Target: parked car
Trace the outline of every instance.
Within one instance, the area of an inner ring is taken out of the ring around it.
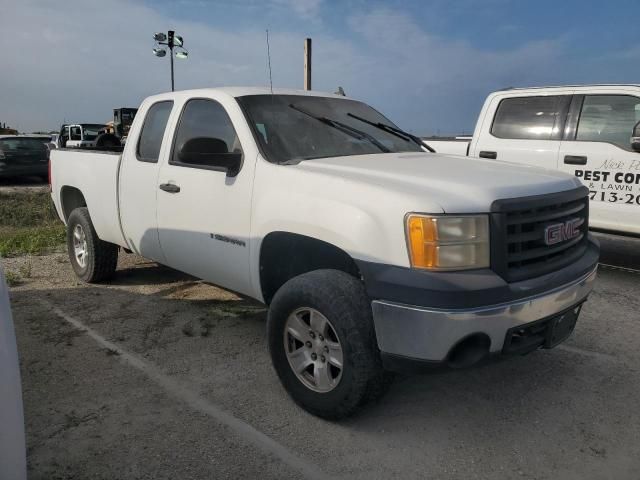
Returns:
[[[2,267],[0,264],[0,426],[0,479],[26,480],[26,452],[22,395],[18,355],[7,287]]]
[[[0,178],[24,176],[37,176],[46,180],[48,176],[48,169],[49,149],[39,136],[13,136],[0,136]]]
[[[520,354],[557,345],[569,336],[595,279],[599,249],[588,233],[588,192],[574,176],[554,171],[429,153],[423,143],[362,102],[324,93],[250,88],[221,88],[168,93],[147,98],[140,107],[122,154],[69,149],[52,151],[52,197],[61,219],[66,223],[69,260],[78,277],[87,282],[107,281],[115,272],[119,248],[130,251],[269,304],[267,327],[271,359],[283,385],[294,400],[315,415],[340,419],[383,392],[390,370],[471,366],[492,356]]]
[[[587,86],[545,87],[501,90],[488,96],[480,113],[472,139],[468,141],[441,141],[429,139],[428,143],[440,153],[459,153],[466,151],[469,156],[501,160],[563,171],[575,175],[589,189],[590,203],[590,227],[597,230],[640,236],[640,85],[593,85]]]

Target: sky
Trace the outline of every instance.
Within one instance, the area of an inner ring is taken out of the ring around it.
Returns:
[[[152,56],[153,33],[173,29],[184,38],[190,58],[176,61],[176,89],[239,85],[269,85],[265,29],[269,29],[273,87],[303,88],[303,45],[305,37],[313,38],[313,89],[332,92],[342,85],[348,96],[369,103],[403,128],[420,135],[471,133],[486,94],[504,87],[592,83],[640,83],[640,29],[634,14],[638,2],[623,0],[596,1],[438,0],[217,0],[0,0],[0,120],[24,132],[57,129],[64,122],[107,122],[112,116],[112,108],[137,106],[144,97],[170,89],[169,59]]]

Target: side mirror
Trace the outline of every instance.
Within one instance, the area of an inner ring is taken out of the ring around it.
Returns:
[[[180,163],[199,167],[207,169],[225,171],[228,177],[236,176],[239,172],[242,164],[243,153],[229,152],[227,144],[221,139],[210,137],[196,137],[188,140],[181,145],[178,150],[177,159]]]
[[[640,122],[639,122],[634,125],[632,136],[630,142],[631,144],[631,149],[636,152],[640,152]]]

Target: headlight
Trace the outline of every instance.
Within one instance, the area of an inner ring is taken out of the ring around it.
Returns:
[[[410,259],[412,267],[433,270],[458,270],[482,268],[489,267],[490,262],[488,215],[466,216],[450,216],[446,215],[438,216],[415,214],[407,214],[406,219],[406,233]]]

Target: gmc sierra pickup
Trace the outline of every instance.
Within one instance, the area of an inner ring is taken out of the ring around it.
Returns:
[[[569,336],[595,279],[599,248],[588,232],[588,192],[574,176],[543,169],[429,153],[427,147],[365,103],[325,93],[249,88],[221,88],[168,93],[147,98],[140,107],[122,154],[72,149],[54,150],[51,155],[52,198],[67,229],[68,251],[72,267],[80,279],[91,283],[108,279],[115,273],[119,249],[130,251],[269,304],[267,324],[269,348],[273,366],[289,395],[308,411],[326,418],[342,418],[384,391],[390,371],[470,366],[493,356],[507,356],[555,346]]]
[[[488,96],[478,118],[472,139],[459,138],[447,141],[428,139],[428,143],[439,153],[459,154],[555,169],[573,174],[588,188],[590,200],[590,225],[592,229],[640,237],[640,85],[588,85],[580,86],[512,88],[494,92]],[[496,168],[501,168],[502,163],[497,163]]]

